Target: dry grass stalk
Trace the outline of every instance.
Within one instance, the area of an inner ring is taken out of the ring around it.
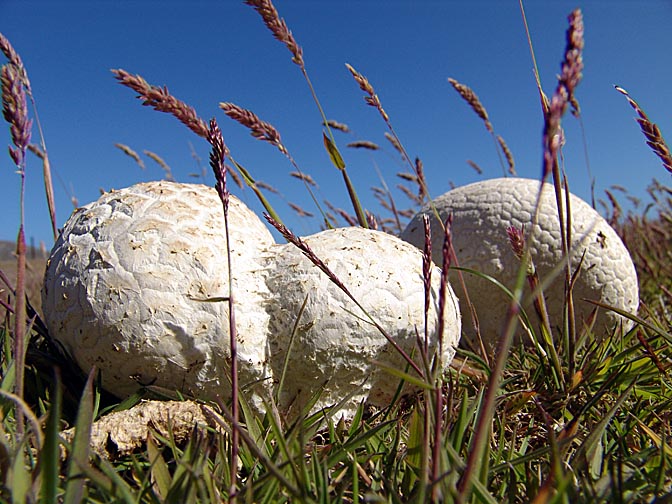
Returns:
[[[486,110],[473,90],[466,85],[462,84],[453,78],[449,78],[448,81],[464,100],[469,104],[472,109],[484,122],[486,129],[492,134],[494,134],[494,130],[490,121]]]
[[[143,105],[150,106],[158,111],[168,113],[172,115],[185,125],[197,135],[207,140],[209,135],[207,125],[196,113],[194,109],[185,103],[172,96],[166,87],[161,88],[147,83],[140,75],[133,75],[122,69],[113,69],[112,72],[117,80],[123,85],[132,89],[138,93],[138,98],[143,100]]]
[[[228,173],[231,177],[236,185],[241,189],[243,189],[244,185],[244,184],[240,176],[237,171],[227,164],[226,166],[228,171]]]
[[[390,204],[384,195],[375,194],[374,196],[378,202],[379,206],[388,211],[392,211],[392,208]],[[373,188],[374,190],[377,188]]]
[[[413,204],[418,205],[421,203],[420,198],[412,191],[407,187],[403,185],[399,184],[398,183],[397,187],[402,193],[411,200]]]
[[[30,98],[32,103],[35,120],[41,141],[41,154],[38,155],[42,161],[45,192],[51,221],[54,240],[58,237],[58,232],[56,222],[55,202],[54,197],[50,166],[45,144],[35,102],[33,98],[31,86],[26,70],[20,57],[6,37],[0,33],[0,49],[9,61],[9,65],[15,69],[25,91]]]
[[[403,180],[411,182],[416,183],[418,182],[418,178],[417,175],[407,172],[400,172],[396,174],[396,176]]]
[[[583,35],[584,31],[582,14],[580,10],[576,9],[569,16],[570,27],[567,32],[567,46],[558,85],[549,105],[545,118],[544,133],[544,159],[543,180],[549,175],[553,169],[562,141],[560,122],[574,94],[575,89],[581,79],[583,67],[582,52],[584,45]]]
[[[198,173],[193,173],[189,175],[196,178],[200,178],[205,181],[207,173],[206,169],[202,165],[202,160],[196,151],[191,141],[188,142],[191,156],[198,169]]]
[[[3,117],[10,126],[10,134],[15,148],[9,147],[9,153],[17,167],[22,169],[25,159],[25,153],[30,142],[32,122],[28,117],[26,96],[18,68],[12,64],[7,64],[2,67],[0,80],[2,96]]]
[[[295,40],[292,33],[288,28],[284,20],[279,15],[271,0],[245,0],[245,4],[253,7],[261,16],[264,22],[276,39],[283,43],[289,49],[293,56],[292,61],[305,71],[305,66],[302,49]]]
[[[646,138],[646,143],[661,160],[665,169],[672,174],[672,155],[657,125],[651,121],[647,115],[639,106],[635,100],[631,98],[627,91],[619,86],[615,86],[616,90],[625,96],[629,103],[639,116],[636,120]]]
[[[312,213],[307,211],[298,205],[291,202],[288,202],[289,207],[300,217],[312,217],[315,215]]]
[[[375,216],[371,213],[367,211],[366,212],[367,222],[370,229],[374,230],[378,230],[379,229],[379,225],[377,220]]]
[[[617,224],[623,212],[621,207],[617,199],[609,190],[605,190],[605,193],[611,204],[612,208],[611,216],[608,218],[608,222],[613,226]]]
[[[18,72],[18,75],[28,95],[32,95],[31,86],[24,66],[22,60],[9,41],[1,32],[0,35],[0,50],[6,57],[9,60],[10,64],[14,66]]]
[[[42,161],[43,171],[43,177],[47,202],[52,228],[52,233],[55,241],[58,236],[58,231],[56,221],[55,203],[53,189],[53,185],[51,177],[51,172],[49,159],[47,153],[38,145],[31,143],[28,146],[28,150],[38,157]]]
[[[355,80],[359,85],[360,89],[368,95],[364,99],[367,104],[376,108],[379,112],[385,122],[389,124],[389,117],[384,110],[380,101],[374,89],[365,76],[356,71],[352,66],[346,63],[346,67],[350,72]]]
[[[469,160],[469,159],[466,161],[469,166],[476,171],[477,174],[482,174],[483,172],[482,168],[475,162],[473,160]]]
[[[304,174],[306,173],[296,171],[292,171],[289,175],[293,177],[303,181],[314,187],[317,187],[317,183],[315,181],[309,174]]]
[[[23,219],[22,215],[16,243],[17,243],[16,256],[17,254],[17,271],[16,286],[14,304],[14,355],[16,374],[14,388],[15,386],[15,394],[22,399],[24,394],[26,349],[25,344],[27,307],[26,306],[26,246]],[[17,413],[17,433],[23,434],[23,411],[19,409]]]
[[[644,348],[645,354],[647,354],[657,368],[664,376],[668,377],[668,373],[666,368],[661,361],[652,345],[648,342],[640,328],[637,332],[637,337],[640,343]]]
[[[418,191],[418,197],[421,203],[425,198],[429,198],[428,190],[426,180],[424,173],[424,165],[420,158],[416,157],[415,162],[415,167],[417,175]]]
[[[352,148],[360,148],[372,150],[379,150],[380,147],[376,144],[375,143],[370,141],[361,140],[359,141],[351,142],[347,144],[347,147]]]
[[[211,151],[209,157],[209,162],[215,176],[216,182],[216,188],[224,207],[225,217],[228,217],[227,213],[229,201],[229,194],[227,186],[227,175],[229,171],[225,162],[230,153],[228,148],[224,142],[221,131],[214,117],[209,123],[208,140],[211,146]]]
[[[340,131],[344,133],[349,133],[350,131],[349,127],[345,124],[334,120],[327,120],[324,124],[329,127],[336,130]]]
[[[425,356],[429,354],[429,337],[428,333],[429,323],[429,313],[431,294],[431,274],[433,266],[432,251],[431,230],[429,217],[426,213],[422,215],[425,240],[423,251],[423,274],[424,296],[424,343],[423,347]]]
[[[351,215],[343,209],[335,207],[332,203],[325,199],[326,206],[335,214],[339,216],[346,221],[348,226],[357,226],[357,219]],[[331,219],[334,220],[336,219]]]
[[[229,151],[224,142],[222,134],[217,122],[213,117],[209,123],[207,140],[211,146],[209,162],[216,179],[216,189],[223,205],[224,225],[226,240],[226,255],[229,290],[228,294],[229,328],[229,342],[231,365],[230,373],[232,394],[231,409],[233,424],[231,435],[230,455],[232,462],[230,468],[229,502],[236,502],[238,472],[239,466],[238,456],[240,445],[240,431],[238,427],[239,413],[238,361],[237,354],[237,329],[235,319],[235,306],[232,274],[232,266],[229,230],[229,205],[230,195],[227,185],[227,168],[224,161],[229,155]]]
[[[128,146],[124,144],[119,143],[115,143],[114,146],[121,150],[125,154],[133,159],[143,171],[146,169],[144,162],[137,153],[137,152]]]
[[[353,227],[358,225],[358,222],[356,218],[351,215],[346,211],[343,209],[339,208],[335,208],[334,210],[348,225]]]
[[[26,283],[25,275],[26,271],[26,246],[24,229],[25,161],[26,151],[30,142],[32,122],[28,117],[25,89],[20,76],[20,68],[13,63],[8,63],[1,68],[0,83],[2,98],[3,116],[10,126],[10,134],[15,148],[9,147],[9,154],[16,165],[20,176],[20,224],[16,242],[17,248],[16,289],[14,295],[14,333],[13,352],[15,371],[14,391],[16,396],[23,399],[26,348],[25,347],[26,315],[27,311],[25,295]],[[16,413],[16,432],[22,437],[24,430],[24,412],[20,407]]]
[[[497,135],[497,140],[502,150],[506,159],[508,166],[508,171],[510,175],[514,176],[516,175],[514,158],[511,151],[505,141],[501,135]]]
[[[550,324],[548,313],[543,293],[540,289],[540,280],[531,256],[526,246],[525,233],[524,227],[520,228],[513,226],[509,226],[506,231],[512,251],[517,258],[523,265],[526,271],[526,275],[531,292],[536,293],[533,304],[536,312],[549,335],[552,334]]]
[[[174,180],[170,166],[157,154],[151,151],[147,150],[143,150],[143,153],[158,164],[162,168],[166,174],[166,180]]]
[[[258,187],[274,194],[279,194],[279,191],[274,187],[269,184],[259,180],[257,180],[256,183],[257,187]]]
[[[279,132],[269,123],[262,120],[253,112],[228,102],[223,102],[218,105],[227,116],[236,121],[250,130],[252,136],[260,140],[265,141],[277,147],[284,155],[288,155],[288,151],[281,142],[281,138]]]
[[[371,189],[375,197],[386,197],[388,193],[385,189],[381,188],[382,187],[373,186]]]
[[[395,150],[397,150],[404,158],[404,152],[402,147],[397,139],[393,135],[388,132],[385,132],[384,135],[387,140],[391,143]]]

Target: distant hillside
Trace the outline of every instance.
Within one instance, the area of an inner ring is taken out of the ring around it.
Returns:
[[[11,241],[0,240],[0,261],[5,261],[15,259],[16,243]],[[27,256],[29,259],[34,258],[46,258],[45,254],[37,247],[33,247],[27,246]]]

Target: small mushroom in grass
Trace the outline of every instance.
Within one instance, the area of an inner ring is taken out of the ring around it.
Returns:
[[[510,227],[524,230],[530,245],[531,256],[542,284],[551,326],[554,331],[563,324],[564,280],[560,226],[553,184],[544,184],[538,222],[533,222],[534,209],[540,186],[539,181],[519,178],[503,178],[478,182],[452,190],[432,201],[442,219],[453,213],[452,238],[458,265],[493,277],[512,290],[520,267],[520,261],[512,249],[507,232]],[[637,276],[631,257],[618,235],[596,211],[576,196],[570,195],[571,217],[571,239],[570,254],[572,269],[581,268],[572,292],[578,330],[582,329],[584,323],[590,323],[595,306],[585,300],[595,300],[628,312],[635,312],[639,302]],[[477,275],[463,273],[467,291],[478,318],[481,335],[485,343],[493,346],[502,332],[509,300],[501,288]],[[603,338],[611,334],[618,323],[625,328],[631,327],[631,322],[612,311],[600,308],[592,324],[593,337]],[[422,214],[429,214],[433,230],[441,229],[432,209],[427,205],[411,221],[400,237],[419,247],[424,243]],[[462,301],[463,318],[471,320],[468,306],[460,287],[457,292]],[[436,262],[441,256],[441,243],[436,239],[433,244],[433,257]],[[465,335],[472,342],[475,337],[471,322],[464,323]],[[538,320],[531,303],[523,307],[532,321]],[[456,281],[455,273],[451,273],[451,280]]]
[[[97,201],[78,210],[71,216],[53,249],[45,277],[43,304],[50,335],[61,343],[85,372],[95,365],[101,372],[103,387],[121,398],[147,384],[175,390],[200,399],[231,398],[228,296],[229,286],[223,208],[215,190],[205,186],[167,182],[144,183],[105,194]],[[391,398],[399,381],[378,369],[375,360],[402,369],[407,364],[371,320],[376,322],[400,348],[410,355],[424,336],[424,290],[421,253],[408,243],[384,233],[354,228],[331,230],[306,238],[306,242],[357,299],[366,314],[293,244],[276,245],[266,226],[241,202],[232,196],[229,207],[229,245],[231,252],[235,318],[238,336],[239,382],[259,411],[281,382],[280,413],[295,417],[318,390],[322,396],[309,412],[343,402],[330,413],[351,416],[361,400],[381,405]],[[452,359],[461,332],[457,301],[448,287],[442,362],[447,367]],[[432,353],[437,348],[436,299],[440,277],[438,270],[433,272],[428,334]]]
[[[152,181],[104,194],[99,200],[74,212],[53,248],[46,272],[43,294],[43,306],[51,336],[60,341],[85,372],[95,365],[101,371],[103,388],[123,398],[144,385],[154,385],[200,397],[230,396],[230,367],[228,303],[223,301],[229,294],[223,207],[215,191],[204,186]],[[265,344],[269,314],[260,308],[269,294],[263,277],[260,251],[274,242],[270,232],[257,216],[232,196],[229,208],[230,240],[235,298],[237,304],[236,323],[241,336],[238,347],[241,384],[256,382],[265,378]]]
[[[313,410],[344,401],[339,413],[350,417],[362,401],[378,406],[388,405],[401,381],[380,368],[378,362],[417,376],[401,354],[372,322],[376,322],[407,355],[414,355],[415,363],[421,363],[417,344],[424,339],[424,293],[422,255],[416,248],[386,233],[354,227],[323,231],[303,239],[315,256],[322,260],[333,274],[362,306],[358,307],[353,300],[292,243],[279,246],[271,252],[275,259],[275,267],[269,270],[268,286],[275,298],[282,298],[281,304],[271,320],[269,335],[273,373],[276,378],[280,376],[295,327],[287,371],[279,399],[280,409],[299,414],[317,388],[321,386],[321,394]],[[453,359],[460,335],[460,316],[456,297],[448,285],[441,359],[445,369]],[[430,352],[437,349],[437,312],[440,277],[440,269],[433,268],[428,328]],[[305,309],[300,312],[305,299]]]

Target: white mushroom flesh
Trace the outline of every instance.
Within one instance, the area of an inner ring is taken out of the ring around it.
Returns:
[[[556,332],[563,324],[564,275],[562,268],[562,249],[559,220],[554,189],[551,184],[544,184],[538,222],[533,222],[534,209],[540,185],[539,181],[519,178],[504,178],[479,182],[455,189],[433,200],[442,221],[453,213],[452,242],[459,265],[493,277],[512,290],[521,264],[512,251],[507,234],[507,226],[523,228],[530,244],[531,255],[542,283],[549,282],[544,289],[551,324]],[[631,313],[636,311],[638,304],[638,286],[636,273],[631,257],[618,235],[596,211],[578,197],[571,195],[571,237],[570,256],[572,268],[578,267],[583,256],[579,277],[572,290],[579,331],[596,307],[584,299],[598,301]],[[483,340],[492,345],[499,339],[510,300],[496,285],[473,274],[464,273],[464,279],[469,297],[475,308]],[[421,248],[425,242],[421,214],[429,215],[433,234],[433,257],[438,264],[441,260],[442,228],[428,205],[415,216],[400,237]],[[602,338],[612,333],[617,323],[623,322],[626,329],[631,322],[612,311],[600,309],[593,327],[593,336]],[[475,335],[467,303],[462,299],[465,336],[474,341]],[[537,317],[531,304],[527,304],[524,309],[538,329]],[[451,273],[452,282],[457,282],[456,273]],[[465,295],[458,289],[461,299]]]
[[[414,374],[401,355],[372,323],[371,318],[382,327],[400,348],[420,363],[417,342],[424,339],[424,290],[421,253],[417,249],[393,236],[380,232],[353,227],[329,230],[304,238],[307,244],[363,306],[364,312],[293,244],[277,246],[273,253],[277,260],[276,267],[269,271],[269,289],[283,298],[282,309],[272,317],[269,338],[274,375],[278,377],[288,349],[293,328],[297,326],[280,400],[281,408],[299,413],[317,388],[321,386],[321,394],[312,411],[345,401],[339,413],[350,417],[363,400],[376,405],[388,405],[401,381],[379,368],[378,362]],[[452,361],[460,335],[460,317],[457,299],[448,285],[444,323],[442,362],[445,368]],[[428,329],[430,352],[437,350],[437,301],[441,271],[435,267],[432,272],[431,297]],[[307,298],[303,314],[300,308]]]
[[[221,201],[214,189],[197,185],[155,182],[106,193],[96,202],[77,210],[67,223],[49,259],[43,292],[44,309],[51,336],[60,341],[85,372],[95,366],[101,371],[103,387],[121,398],[149,384],[202,399],[230,398],[231,358],[229,336],[227,245]],[[408,365],[371,320],[375,320],[398,346],[421,363],[417,345],[425,336],[422,254],[416,248],[394,236],[359,228],[331,229],[304,239],[364,307],[364,312],[293,244],[276,245],[266,226],[240,201],[231,196],[229,211],[229,235],[239,366],[239,382],[259,412],[282,381],[278,410],[288,418],[336,405],[329,414],[350,417],[362,401],[382,406],[391,400],[400,381],[379,368],[378,362],[404,370]],[[451,363],[461,333],[458,300],[447,286],[441,361],[444,369]],[[431,355],[438,348],[437,310],[440,270],[433,268],[427,336]],[[307,409],[308,400],[318,392],[319,400]]]
[[[60,341],[85,371],[95,365],[101,371],[103,387],[122,397],[150,384],[201,397],[227,396],[230,392],[229,371],[230,367],[228,303],[214,298],[225,298],[229,293],[225,235],[222,203],[213,189],[198,185],[151,182],[104,194],[98,201],[77,210],[67,223],[52,252],[46,274],[43,295],[44,310],[51,336]],[[235,197],[231,197],[229,209],[231,251],[236,301],[240,307],[260,305],[268,294],[263,277],[257,274],[261,268],[259,251],[273,243],[271,234],[258,217]],[[261,311],[237,310],[241,384],[264,378],[265,340],[268,315]]]

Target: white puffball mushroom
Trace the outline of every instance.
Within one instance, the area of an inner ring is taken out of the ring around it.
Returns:
[[[52,251],[45,277],[43,305],[50,336],[59,341],[85,372],[95,366],[101,371],[103,387],[121,398],[149,384],[204,399],[231,398],[227,247],[222,204],[215,190],[206,186],[165,182],[144,183],[104,194],[99,200],[73,212]],[[406,363],[366,314],[293,244],[276,245],[266,226],[243,203],[231,196],[229,208],[229,241],[239,364],[239,381],[259,413],[281,380],[288,354],[288,365],[278,403],[280,413],[295,419],[316,391],[322,394],[309,412],[337,404],[330,414],[351,417],[362,400],[381,407],[391,399],[400,381],[380,370],[374,360],[404,370]],[[395,236],[354,227],[325,231],[305,239],[318,258],[324,261],[397,345],[420,361],[416,342],[424,340],[424,289],[421,252]],[[460,318],[457,300],[447,285],[442,354],[444,369],[451,363],[460,335]],[[437,302],[441,270],[433,268],[428,333],[430,354],[437,350]],[[292,346],[290,342],[295,324],[296,330]]]
[[[146,385],[154,385],[204,398],[230,397],[230,357],[228,303],[220,299],[229,295],[223,206],[215,190],[202,185],[165,182],[144,183],[102,195],[99,200],[76,210],[66,224],[52,251],[45,276],[43,307],[51,336],[61,342],[85,372],[95,365],[101,371],[103,387],[121,398]],[[269,231],[256,215],[232,195],[229,210],[231,254],[238,334],[240,384],[267,379],[265,368],[266,333],[269,315],[261,308],[269,294],[263,276],[257,273],[262,268],[260,251],[275,242]]]
[[[538,223],[533,226],[533,213],[540,185],[538,180],[515,178],[502,178],[478,182],[451,190],[433,201],[442,220],[453,213],[452,242],[459,265],[492,276],[512,290],[521,264],[512,251],[507,234],[508,226],[524,227],[527,239],[531,241],[531,255],[542,283],[556,267],[556,275],[544,291],[552,328],[562,327],[564,287],[563,267],[557,268],[562,256],[560,228],[554,188],[548,183],[544,185]],[[639,302],[637,276],[631,257],[618,235],[596,211],[576,196],[570,195],[572,224],[570,255],[573,270],[577,268],[585,251],[585,256],[573,292],[577,327],[580,331],[584,323],[596,307],[582,299],[595,300],[632,313],[636,311]],[[486,344],[494,345],[502,332],[509,300],[497,286],[473,274],[463,273],[469,297],[477,314],[482,338]],[[443,230],[428,204],[411,221],[400,237],[419,247],[424,247],[423,214],[429,215],[431,222],[434,260],[440,265],[442,256]],[[628,320],[613,312],[600,308],[593,327],[593,335],[599,339],[611,334],[616,324],[622,322],[626,328],[631,326]],[[471,320],[468,305],[460,287],[458,291],[465,320]],[[531,303],[524,307],[536,330],[538,318]],[[465,337],[473,341],[474,335],[471,322],[465,322]],[[456,273],[451,273],[452,282],[457,282]],[[526,282],[526,295],[530,292]]]
[[[322,393],[310,412],[343,402],[331,415],[351,417],[362,401],[379,406],[390,404],[400,380],[379,368],[374,360],[404,371],[407,363],[357,305],[292,243],[274,247],[275,267],[269,270],[268,286],[272,293],[282,298],[282,304],[272,317],[269,334],[270,362],[276,381],[280,378],[285,357],[289,351],[289,361],[279,401],[280,409],[289,412],[290,417],[300,414],[317,389]],[[424,293],[422,255],[416,248],[393,236],[381,232],[354,227],[328,230],[303,239],[318,258],[322,260],[372,317],[409,356],[415,347],[415,361],[420,362],[416,341],[424,339]],[[451,362],[460,337],[460,317],[457,299],[448,285],[445,304],[442,363],[445,369]],[[431,298],[428,320],[430,354],[437,349],[437,302],[441,272],[435,266],[432,271]],[[294,340],[290,350],[290,340],[295,326]]]

